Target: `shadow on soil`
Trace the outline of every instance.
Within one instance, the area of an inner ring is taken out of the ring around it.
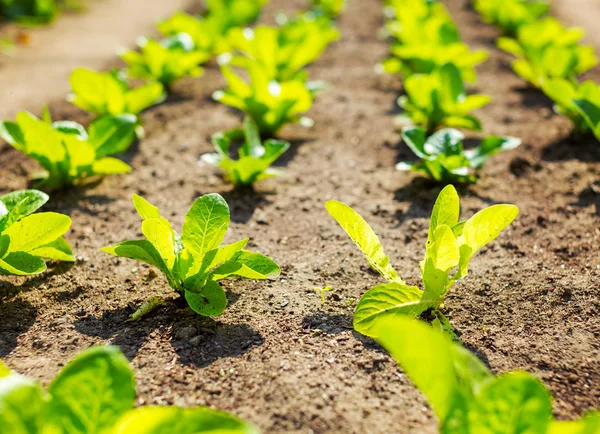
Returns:
[[[600,148],[597,141],[592,135],[585,135],[571,134],[573,135],[561,138],[551,143],[543,150],[542,159],[546,161],[554,161],[577,160],[585,162],[596,162],[600,160]]]
[[[27,332],[34,323],[37,316],[37,309],[28,302],[18,298],[7,302],[0,301],[0,318],[2,318],[2,326],[0,329],[0,357],[8,356],[17,345],[18,337],[23,333]]]
[[[59,263],[50,263],[46,272],[32,277],[25,277],[23,283],[16,285],[10,282],[4,282],[0,281],[0,303],[5,301],[13,297],[19,293],[23,293],[38,289],[43,284],[47,282],[54,276],[62,275],[70,270],[75,264],[73,263],[57,262]]]
[[[221,194],[227,202],[229,206],[231,215],[231,221],[238,223],[246,223],[252,218],[257,208],[270,205],[273,202],[266,197],[275,193],[268,192],[258,192],[251,188],[246,188],[244,189],[237,189],[221,193]]]
[[[181,364],[199,367],[206,367],[218,359],[236,357],[245,353],[255,346],[263,345],[264,339],[252,328],[246,324],[224,324],[207,317],[200,316],[188,308],[184,299],[177,299],[164,307],[160,307],[137,322],[125,322],[135,310],[132,306],[104,312],[100,317],[89,315],[75,322],[74,325],[78,332],[89,336],[100,337],[121,348],[128,359],[133,359],[150,336],[155,333],[167,335],[169,341],[179,356]]]
[[[577,201],[569,204],[575,206],[582,208],[586,208],[590,206],[595,206],[595,215],[600,216],[600,181],[597,181],[587,187],[579,193]]]

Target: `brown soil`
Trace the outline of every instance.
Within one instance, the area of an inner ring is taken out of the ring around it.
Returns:
[[[330,197],[352,204],[374,226],[395,266],[409,282],[417,282],[431,206],[439,190],[409,174],[394,172],[394,163],[411,157],[394,130],[395,99],[402,88],[396,77],[375,75],[372,67],[387,54],[387,43],[377,38],[382,22],[378,0],[354,0],[340,21],[343,37],[310,70],[312,77],[327,80],[331,85],[309,113],[317,122],[313,130],[291,125],[282,133],[294,146],[282,160],[283,177],[260,184],[255,193],[235,193],[208,167],[197,163],[200,154],[210,151],[209,135],[240,123],[240,115],[210,100],[210,93],[224,84],[219,72],[212,66],[201,79],[181,81],[171,99],[143,115],[148,137],[125,156],[135,169],[130,176],[111,177],[92,189],[54,194],[47,209],[70,214],[75,222],[68,237],[80,258],[74,267],[59,266],[37,278],[4,278],[0,285],[0,355],[13,368],[47,382],[70,357],[94,343],[118,344],[136,368],[141,403],[206,404],[233,412],[258,424],[266,433],[434,433],[436,422],[424,399],[377,344],[351,331],[352,301],[382,279],[368,270],[364,259],[324,209],[323,204]],[[492,48],[495,30],[481,23],[461,0],[447,2],[468,43],[491,50],[491,59],[481,68],[477,90],[492,95],[494,103],[480,111],[486,132],[523,137],[523,147],[490,159],[477,186],[461,189],[464,217],[494,202],[515,203],[522,211],[516,223],[473,260],[470,276],[456,286],[446,302],[448,315],[463,341],[498,373],[521,368],[538,375],[553,392],[557,418],[574,418],[600,403],[600,300],[599,197],[600,147],[592,140],[569,136],[570,122],[552,113],[550,102],[537,91],[529,88],[508,68],[510,58]],[[232,281],[226,284],[231,306],[215,321],[199,317],[175,302],[135,324],[123,322],[135,307],[153,294],[176,299],[162,277],[153,278],[149,267],[102,253],[97,247],[140,236],[140,223],[129,200],[132,193],[141,194],[161,208],[177,227],[195,197],[208,192],[220,192],[228,199],[234,217],[229,240],[251,237],[251,247],[278,260],[284,273],[277,282]],[[6,146],[0,148],[0,193],[23,187],[36,165]],[[84,121],[88,118],[60,100],[53,105],[55,114]],[[264,18],[270,21],[276,11],[302,5],[302,1],[273,0]],[[324,309],[312,287],[333,285]],[[588,76],[600,81],[598,68]]]

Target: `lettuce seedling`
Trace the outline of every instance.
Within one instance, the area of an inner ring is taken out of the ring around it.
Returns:
[[[219,59],[221,64],[229,64],[248,69],[252,63],[260,63],[268,77],[278,81],[285,81],[297,79],[305,81],[307,76],[303,68],[317,59],[327,47],[331,43],[339,39],[339,31],[325,17],[317,18],[305,14],[300,18],[292,21],[288,21],[280,27],[258,26],[253,29],[249,28],[237,28],[230,31],[228,39],[232,49],[242,54],[240,55],[222,55]]]
[[[123,114],[130,114],[137,115],[144,110],[163,101],[166,96],[163,86],[157,82],[149,83],[130,90],[126,80],[117,71],[105,72],[98,72],[84,68],[77,68],[71,74],[70,81],[73,93],[68,96],[68,100],[78,107],[98,116],[110,115],[115,116]]]
[[[0,17],[5,18],[9,20],[13,20],[25,25],[37,25],[50,23],[57,17],[60,11],[56,0],[0,0]]]
[[[548,17],[521,27],[517,33],[516,38],[503,37],[498,39],[497,43],[499,48],[517,57],[517,59],[512,63],[513,69],[517,74],[535,86],[540,87],[546,79],[557,78],[563,78],[575,81],[577,76],[597,65],[598,60],[591,45],[580,45],[579,42],[584,35],[583,29],[577,28],[565,28],[556,18]]]
[[[100,249],[112,255],[138,260],[154,266],[164,274],[170,286],[184,296],[191,308],[201,316],[215,316],[221,314],[227,306],[227,299],[224,291],[218,282],[227,278],[236,277],[257,280],[277,277],[280,272],[278,265],[269,258],[260,254],[243,250],[249,240],[248,238],[228,245],[220,246],[230,222],[230,215],[227,203],[219,194],[206,194],[196,200],[185,217],[181,236],[174,231],[168,221],[161,216],[158,209],[139,196],[133,195],[134,206],[143,220],[142,231],[147,240],[126,241],[119,244]]]
[[[244,121],[244,143],[238,150],[239,157],[236,161],[229,156],[230,152],[231,139],[227,134],[219,133],[214,134],[212,139],[216,152],[202,155],[201,159],[208,163],[219,167],[224,173],[225,178],[237,187],[248,187],[260,180],[278,176],[280,172],[269,167],[290,147],[290,142],[270,139],[263,144],[255,123],[248,116]]]
[[[569,119],[573,122],[576,132],[581,133],[585,133],[589,131],[590,127],[587,120],[574,102],[574,100],[585,100],[594,105],[600,107],[600,86],[591,80],[578,84],[566,79],[550,79],[543,82],[542,89],[546,95],[554,101],[554,109],[557,113],[561,114]]]
[[[454,64],[446,64],[429,74],[416,74],[405,79],[404,88],[406,95],[399,98],[398,105],[406,112],[398,118],[401,125],[410,125],[421,126],[431,133],[441,126],[464,128],[479,131],[482,127],[479,119],[469,113],[490,103],[490,97],[485,95],[467,95],[460,71]]]
[[[121,434],[198,433],[260,434],[256,427],[232,415],[206,407],[183,408],[179,407],[153,406],[134,408],[136,395],[135,376],[127,360],[117,346],[97,346],[86,350],[79,354],[64,367],[45,390],[34,380],[10,371],[0,361],[0,425],[3,433],[10,434],[66,433],[75,434],[108,433]]]
[[[106,155],[124,152],[134,140],[137,121],[134,115],[104,116],[91,123],[88,132],[78,123],[66,121],[51,122],[51,118],[44,122],[27,112],[19,112],[15,122],[0,122],[0,136],[16,149],[37,161],[45,171],[35,175],[36,186],[41,187],[49,191],[60,189],[69,186],[80,186],[95,178],[111,174],[129,173],[131,169],[125,162]]]
[[[232,29],[248,25],[254,22],[259,16],[263,7],[269,0],[208,0],[207,5],[207,12],[205,16],[199,17],[180,12],[176,13],[168,19],[159,24],[158,28],[163,35],[174,36],[183,33],[189,34],[194,42],[195,48],[199,51],[208,53],[212,55],[224,53],[230,49],[227,40],[227,34]]]
[[[385,316],[376,322],[378,341],[392,356],[415,385],[427,399],[437,417],[441,434],[471,433],[484,433],[579,434],[597,434],[600,427],[600,414],[593,414],[576,421],[557,421],[553,419],[551,395],[542,382],[528,372],[516,371],[495,376],[482,361],[465,348],[451,341],[446,335],[419,321],[407,317]]]
[[[183,33],[169,37],[159,41],[153,39],[141,38],[138,43],[140,51],[128,50],[120,56],[128,65],[128,76],[161,83],[167,90],[177,80],[184,77],[198,77],[204,72],[200,65],[211,59],[211,55],[207,52],[196,50],[192,38],[187,33]]]
[[[484,21],[500,28],[503,33],[507,35],[515,35],[520,28],[534,22],[547,13],[550,9],[550,2],[543,0],[474,0],[474,7],[481,15]]]
[[[484,165],[488,158],[499,152],[514,149],[521,145],[521,140],[513,137],[504,137],[490,136],[484,139],[477,147],[465,151],[463,147],[464,133],[454,129],[447,129],[439,130],[428,138],[423,128],[408,128],[403,131],[402,136],[404,142],[421,161],[415,163],[401,162],[396,165],[396,169],[402,171],[412,171],[425,174],[436,182],[445,183],[476,183],[478,179],[477,173]]]
[[[264,67],[259,62],[251,62],[246,66],[250,81],[248,85],[229,65],[221,65],[221,70],[229,86],[226,90],[215,91],[212,97],[217,101],[240,110],[247,114],[256,124],[262,137],[274,137],[288,123],[300,122],[304,125],[313,125],[311,120],[300,115],[308,110],[312,105],[317,88],[311,88],[310,84],[301,79],[296,79],[284,81],[277,81],[269,77]]]
[[[353,321],[355,330],[367,336],[376,337],[377,333],[374,327],[377,318],[385,314],[418,316],[431,309],[439,322],[449,329],[449,324],[440,311],[446,294],[456,281],[467,276],[469,262],[476,252],[498,236],[517,216],[518,208],[512,205],[495,205],[478,212],[468,220],[459,222],[460,207],[458,194],[453,186],[449,185],[441,191],[433,208],[427,240],[425,257],[421,264],[421,273],[424,289],[406,284],[390,264],[376,234],[364,219],[348,205],[335,201],[327,201],[326,206],[327,211],[340,225],[364,254],[368,262],[388,282],[372,288],[364,294],[357,306]]]
[[[330,19],[334,19],[341,15],[345,9],[347,5],[348,0],[312,0],[312,8],[315,14],[324,16]]]
[[[71,220],[68,216],[51,212],[32,214],[48,201],[48,197],[45,193],[35,190],[23,190],[11,192],[0,197],[0,274],[25,275],[31,275],[40,273],[46,270],[46,265],[43,259],[74,262],[71,247],[63,236],[69,229],[71,225]]]

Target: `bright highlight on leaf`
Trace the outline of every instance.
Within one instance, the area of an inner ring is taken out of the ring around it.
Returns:
[[[504,137],[490,136],[484,139],[477,147],[465,151],[462,143],[464,136],[460,131],[453,129],[442,129],[427,138],[423,128],[407,128],[402,133],[403,141],[421,161],[414,163],[402,162],[397,164],[397,170],[410,170],[418,173],[422,173],[437,182],[444,183],[476,183],[478,179],[476,172],[482,169],[487,159],[498,152],[514,149],[521,145],[521,140],[513,137]]]
[[[81,125],[69,121],[49,122],[40,120],[28,112],[18,112],[16,122],[0,121],[0,136],[16,149],[34,159],[42,166],[44,172],[36,177],[36,186],[50,191],[72,186],[81,186],[94,179],[112,174],[127,173],[131,170],[127,163],[108,156],[126,151],[134,139],[137,120],[134,115],[106,116],[100,117],[91,123],[88,132]]]
[[[260,254],[243,250],[249,239],[245,239],[229,245],[221,245],[230,221],[229,206],[219,194],[206,194],[195,201],[185,217],[181,236],[174,231],[168,221],[160,216],[158,209],[139,196],[133,195],[134,206],[143,220],[142,231],[146,239],[127,241],[100,249],[110,254],[140,261],[156,267],[164,274],[170,286],[184,296],[192,310],[203,316],[216,316],[222,313],[227,305],[227,299],[224,291],[218,282],[225,279],[234,277],[261,280],[277,277],[280,272],[279,266],[269,258]],[[144,312],[140,310],[135,315],[136,321]]]
[[[10,434],[64,433],[75,434],[109,433],[122,434],[162,434],[167,432],[181,434],[221,433],[226,434],[259,434],[259,430],[252,425],[230,414],[206,407],[183,408],[154,406],[134,408],[136,394],[134,374],[127,360],[116,346],[98,346],[84,351],[69,362],[53,380],[45,392],[35,381],[12,372],[4,372],[0,377],[0,424],[3,433]]]
[[[426,397],[437,416],[440,433],[448,434],[465,433],[516,433],[555,434],[561,433],[596,434],[600,426],[600,414],[594,414],[577,421],[555,421],[552,416],[551,396],[543,384],[536,378],[525,372],[518,371],[494,376],[478,358],[466,349],[452,342],[448,336],[421,322],[407,317],[387,315],[378,320],[375,325],[377,339],[398,363],[415,385]]]
[[[289,148],[290,144],[285,141],[269,139],[262,144],[256,124],[249,117],[244,120],[244,133],[243,144],[238,150],[239,159],[235,160],[230,157],[230,146],[232,141],[227,134],[219,133],[213,135],[212,140],[216,152],[202,155],[201,159],[208,163],[219,167],[223,172],[226,179],[237,187],[251,186],[258,181],[280,175],[278,171],[269,167]]]
[[[431,219],[425,257],[421,265],[421,274],[423,285],[423,290],[415,286],[407,286],[389,263],[389,258],[384,254],[383,248],[374,232],[365,220],[347,205],[336,201],[327,201],[326,206],[329,213],[342,227],[363,253],[370,265],[389,282],[372,288],[361,298],[354,316],[354,327],[358,332],[371,337],[377,337],[377,331],[374,327],[377,319],[387,314],[417,316],[430,309],[438,311],[443,303],[444,297],[456,281],[467,276],[469,262],[475,253],[498,236],[517,216],[518,210],[514,205],[494,205],[477,213],[467,221],[459,221],[459,197],[454,187],[449,185],[440,192],[433,209]],[[438,316],[443,317],[439,311]]]
[[[43,259],[55,260],[67,262],[74,262],[71,248],[63,236],[69,229],[71,225],[71,219],[65,215],[50,212],[33,214],[50,199],[45,193],[35,190],[21,190],[0,196],[0,274],[29,275],[41,273],[47,268]]]

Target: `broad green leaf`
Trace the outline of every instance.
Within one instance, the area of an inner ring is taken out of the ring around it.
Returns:
[[[9,375],[11,372],[9,368],[0,360],[0,379],[5,377]]]
[[[431,244],[428,245],[423,270],[422,277],[425,289],[423,295],[424,300],[433,300],[439,302],[443,301],[443,296],[446,292],[448,287],[448,275],[451,269],[455,267],[459,264],[460,254],[457,241],[450,227],[446,225],[438,225],[433,235]]]
[[[164,263],[169,270],[173,270],[176,257],[175,234],[169,222],[163,218],[154,218],[144,220],[142,224],[142,233],[155,248],[163,260]]]
[[[195,201],[190,210],[185,215],[182,234],[182,241],[185,246],[194,253],[195,256],[202,257],[209,251],[217,248],[222,241],[227,230],[230,220],[229,208],[225,200],[218,194],[214,193],[204,195]]]
[[[499,377],[485,385],[472,403],[469,415],[470,427],[472,431],[483,434],[510,433],[535,434],[546,434],[552,414],[551,402],[549,393],[541,382],[529,374],[521,372],[513,372]]]
[[[445,225],[451,228],[457,224],[460,214],[460,200],[457,192],[454,186],[448,184],[440,193],[437,198],[432,211],[428,233],[427,246],[431,243],[435,230],[440,226]]]
[[[132,199],[134,206],[136,210],[142,219],[161,218],[160,213],[158,208],[151,204],[139,195],[133,194]]]
[[[0,259],[0,274],[24,275],[29,275],[38,274],[46,270],[46,265],[43,260],[29,253],[19,251],[17,252],[12,252]]]
[[[71,224],[71,220],[68,216],[56,213],[48,212],[35,214],[25,217],[14,224],[4,231],[4,234],[9,236],[11,240],[9,252],[29,252],[47,244],[55,240],[65,234],[69,229]]]
[[[129,412],[117,423],[114,434],[129,434],[133,433],[140,434],[199,434],[203,433],[218,434],[259,434],[259,430],[253,426],[229,414],[205,407],[186,408],[172,407],[150,407],[137,408]]]
[[[157,82],[153,82],[128,91],[124,96],[125,101],[126,113],[130,113],[136,115],[153,105],[163,102],[166,97],[163,86]]]
[[[232,257],[230,261],[213,270],[212,274],[212,278],[217,281],[234,276],[249,279],[259,280],[270,279],[278,277],[280,273],[280,267],[271,259],[259,253],[244,251],[243,250]]]
[[[90,349],[80,354],[70,361],[51,383],[48,390],[51,397],[50,406],[50,423],[62,428],[63,432],[71,434],[95,434],[112,433],[113,426],[119,418],[133,407],[136,394],[135,387],[135,379],[127,360],[117,347],[107,346],[103,346]]]
[[[375,338],[379,335],[375,327],[377,320],[386,315],[404,315],[415,317],[422,313],[433,305],[432,301],[422,300],[423,293],[417,286],[410,286],[397,282],[392,282],[373,287],[363,295],[358,304],[354,314],[353,324],[356,331],[364,335]]]
[[[42,434],[43,432],[47,417],[47,402],[39,385],[34,381],[17,374],[9,374],[11,375],[0,376],[0,425],[2,433],[11,434]]]
[[[230,260],[245,247],[249,240],[250,239],[246,238],[237,242],[214,249],[206,253],[206,254],[202,259],[201,263],[196,262],[187,272],[187,277],[190,277],[199,272],[206,273],[216,267]]]
[[[200,292],[195,292],[185,291],[185,297],[192,310],[201,315],[206,316],[216,316],[221,314],[225,309],[227,305],[227,298],[225,293],[221,286],[216,282],[212,280],[208,280]]]
[[[551,421],[547,434],[600,434],[600,413],[596,412],[585,416],[581,419],[570,421]]]
[[[511,224],[520,212],[516,206],[502,204],[500,205],[494,205],[478,212],[464,224],[462,234],[458,241],[460,245],[460,261],[458,278],[466,276],[468,272],[468,264],[470,260],[477,251],[497,237],[504,228]]]
[[[131,172],[131,167],[124,162],[118,159],[110,157],[105,157],[100,159],[93,162],[92,167],[92,171],[94,174],[103,175],[118,174],[127,173]]]
[[[399,278],[397,273],[389,263],[389,257],[385,255],[383,248],[376,234],[369,225],[359,214],[346,204],[336,201],[331,200],[326,202],[325,206],[328,212],[340,225],[364,254],[369,264],[387,280],[393,282],[403,283],[402,279]]]
[[[132,240],[120,243],[116,245],[102,248],[100,250],[115,256],[137,260],[147,263],[156,267],[164,273],[168,274],[169,270],[163,260],[161,255],[149,241],[145,240]]]
[[[596,136],[597,139],[600,140],[600,105],[593,104],[589,101],[581,99],[574,99],[573,102],[577,110],[585,120],[592,131]]]
[[[32,255],[51,260],[55,260],[67,262],[75,262],[75,261],[71,247],[67,241],[61,237],[45,245],[39,247],[29,252]]]
[[[0,121],[0,137],[16,149],[22,151],[26,144],[25,136],[18,123],[4,121]]]
[[[4,212],[0,212],[0,233],[19,219],[35,212],[49,200],[49,196],[41,191],[35,190],[22,190],[20,191],[15,191],[2,196],[0,196],[0,207],[4,207]]]
[[[117,116],[105,116],[98,118],[91,123],[89,127],[89,136],[88,141],[96,148],[96,157],[102,157],[125,152],[129,147],[135,138],[135,129],[138,121],[136,116],[128,114]]]

